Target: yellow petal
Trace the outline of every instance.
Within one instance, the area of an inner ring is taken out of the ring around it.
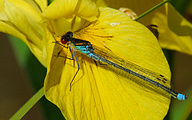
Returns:
[[[39,6],[42,12],[43,11],[44,11],[47,6],[48,2],[47,4],[47,0],[35,0],[35,1]]]
[[[59,19],[61,17],[69,18],[73,17],[74,12],[77,4],[78,0],[56,0],[52,2],[45,10],[46,11],[43,11],[42,15],[44,18],[55,19]]]
[[[42,14],[44,18],[55,19],[59,19],[60,17],[71,18],[75,15],[79,17],[89,21],[93,21],[96,20],[96,17],[98,13],[98,9],[95,4],[90,0],[55,0],[55,2],[54,0],[43,13],[44,14]]]
[[[44,18],[47,18],[48,22],[48,27],[50,30],[51,31],[57,35],[61,35],[60,36],[64,34],[68,31],[75,31],[80,29],[86,26],[91,22],[89,21],[93,21],[97,19],[98,11],[98,9],[94,3],[89,0],[83,1],[79,0],[79,1],[72,0],[70,1],[66,1],[68,0],[63,1],[55,0],[42,14]],[[66,9],[63,9],[64,8]]]
[[[41,12],[40,4],[39,6],[36,1],[32,0],[24,0],[25,2],[29,4],[38,11]]]
[[[97,7],[98,6],[106,6],[111,7],[117,9],[121,8],[123,7],[128,8],[134,11],[137,15],[138,16],[145,12],[159,3],[163,1],[161,0],[154,0],[156,1],[150,0],[139,0],[135,1],[131,0],[117,0],[119,1],[113,0],[113,2],[110,1],[112,0],[96,0]],[[144,25],[148,25],[152,24],[152,20],[156,13],[161,13],[165,14],[165,8],[166,7],[162,6],[161,7],[152,12],[139,20],[139,22],[143,23]]]
[[[192,24],[189,22],[181,15],[175,10],[171,4],[168,4],[168,25],[171,30],[176,34],[180,36],[191,36],[192,34]]]
[[[0,27],[1,25],[0,30],[0,32],[6,33],[14,36],[18,38],[24,42],[29,48],[31,51],[38,59],[42,64],[42,65],[46,67],[47,64],[45,58],[46,60],[46,51],[40,50],[36,45],[32,44],[31,45],[29,41],[26,37],[26,36],[12,26],[12,24],[8,22],[2,21],[0,21]],[[44,45],[43,49],[45,47]]]
[[[51,25],[53,30],[54,31],[56,35],[63,35],[63,34],[67,32],[65,31],[71,31],[72,21],[74,19],[67,19],[63,17],[61,18],[60,18],[56,20],[50,20],[50,24],[48,25]]]
[[[73,21],[74,21],[72,25],[72,27],[71,31],[76,31],[85,27],[89,25],[90,23],[90,22],[77,16],[76,16]],[[66,30],[65,33],[67,32]]]
[[[133,79],[125,73],[106,64],[103,65],[84,55],[82,53],[76,52],[80,69],[72,84],[70,92],[70,83],[77,70],[77,65],[75,60],[64,59],[64,57],[72,58],[70,50],[63,47],[61,45],[55,44],[53,49],[53,43],[49,45],[53,51],[53,55],[49,65],[45,82],[45,94],[48,99],[59,107],[66,119],[113,119],[117,120],[128,119],[163,119],[169,109],[170,96],[161,93],[161,90],[157,89],[152,90],[142,85],[141,81],[137,79]],[[95,22],[92,23],[87,27],[75,33],[74,32],[74,37],[87,40],[95,46],[97,46],[126,60],[130,61],[143,67],[161,74],[165,76],[168,80],[166,84],[170,87],[170,73],[168,65],[155,37],[146,27],[132,20],[122,12],[107,8],[101,8],[99,19]],[[58,55],[61,57],[56,57]]]
[[[76,15],[89,21],[93,21],[97,19],[98,12],[98,8],[97,8],[95,3],[90,0],[79,0],[76,8],[75,13]]]
[[[75,31],[80,29],[88,25],[90,22],[87,21],[87,20],[80,18],[76,16],[74,18],[70,19],[63,18],[63,17],[56,20],[49,20],[50,23],[48,24],[50,28],[51,26],[51,31],[55,33],[56,35],[60,35],[60,36],[64,35],[67,31]]]
[[[10,21],[22,32],[29,37],[31,41],[40,47],[39,42],[40,44],[40,39],[42,39],[43,28],[42,26],[40,13],[34,8],[27,3],[23,1],[19,1],[5,0],[5,8],[6,14],[9,20]],[[24,24],[25,22],[25,26]]]
[[[21,39],[22,40],[29,46],[29,47],[32,52],[45,67],[46,65],[46,60],[45,62],[46,54],[43,53],[47,51],[43,50],[45,49],[45,45],[43,39],[43,35],[44,31],[43,24],[41,20],[41,16],[39,12],[29,4],[27,2],[19,0],[16,1],[12,0],[5,0],[4,2],[5,8],[5,12],[7,17],[9,21],[10,26],[14,27],[14,29],[16,29],[26,37]],[[19,36],[18,34],[16,37]]]
[[[25,44],[29,45],[26,38],[25,39],[25,35],[24,35],[12,26],[10,22],[2,21],[0,19],[0,27],[1,25],[0,30],[1,32],[9,34],[14,36],[24,41]]]
[[[192,24],[189,22],[174,9],[171,4],[168,4],[168,13],[167,17],[169,29],[166,31],[165,31],[163,35],[168,37],[165,39],[161,39],[160,43],[163,48],[165,48],[178,51],[184,53],[191,55],[192,55]],[[162,17],[164,17],[163,15]]]
[[[87,26],[90,22],[88,22],[88,21],[77,16],[72,17],[74,18],[68,18],[70,19],[63,18],[63,17],[56,20],[49,20],[48,26],[50,30],[51,31],[57,35],[61,36],[65,34],[66,32],[71,31],[76,31],[83,28],[83,27]]]
[[[139,20],[139,21],[145,25],[147,25],[154,24],[158,26],[159,36],[159,41],[162,48],[168,48],[166,49],[176,50],[180,52],[192,55],[192,38],[191,31],[192,33],[191,27],[192,25],[182,16],[169,4],[168,7],[168,17],[167,15],[165,6],[162,6],[144,17]],[[132,9],[138,16],[159,3],[163,1],[161,0],[154,0],[156,1],[150,0],[144,0],[146,1],[140,0],[135,1],[131,0],[120,0],[111,2],[110,0],[104,0],[106,1],[101,0],[97,0],[96,3],[99,6],[107,6],[112,7],[118,9],[121,7],[126,7]]]
[[[4,1],[5,0],[0,0],[0,20],[7,20],[7,17],[4,10],[4,3],[3,5]]]

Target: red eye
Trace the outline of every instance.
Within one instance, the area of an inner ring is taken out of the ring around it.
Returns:
[[[61,42],[62,44],[66,44],[67,42],[68,41],[64,38],[61,38]]]
[[[61,42],[62,44],[66,44],[67,42],[71,41],[71,39],[73,35],[73,33],[71,32],[67,32],[66,34],[61,37]]]

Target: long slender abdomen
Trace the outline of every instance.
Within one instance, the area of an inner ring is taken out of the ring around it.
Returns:
[[[108,64],[124,71],[143,80],[152,84],[159,88],[160,88],[165,91],[171,95],[175,98],[179,99],[180,100],[185,100],[187,97],[185,95],[181,94],[179,94],[171,89],[151,79],[150,78],[136,72],[137,71],[133,71],[131,70],[126,68],[114,63],[106,59],[105,59],[98,55],[92,52],[86,55],[88,55],[88,56],[97,61],[100,61]],[[155,79],[159,79],[157,78],[152,78]],[[141,72],[142,74],[142,71]]]

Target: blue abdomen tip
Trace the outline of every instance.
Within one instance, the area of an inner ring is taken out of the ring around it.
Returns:
[[[187,98],[187,96],[182,94],[178,93],[177,98],[179,100],[186,100]]]

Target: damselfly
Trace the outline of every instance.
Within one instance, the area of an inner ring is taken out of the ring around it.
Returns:
[[[78,51],[97,61],[105,63],[110,65],[114,67],[124,71],[151,84],[152,84],[161,89],[165,91],[175,98],[176,98],[179,100],[186,100],[187,98],[187,96],[176,92],[174,91],[170,88],[156,81],[160,81],[165,82],[168,80],[162,75],[144,68],[133,63],[129,61],[125,61],[125,60],[117,56],[111,54],[105,53],[101,50],[98,49],[92,45],[89,41],[73,38],[73,33],[71,32],[67,32],[66,34],[62,36],[60,44],[58,41],[56,43],[68,49],[69,47],[71,54],[72,57],[71,60],[74,60],[74,57],[75,58],[78,68],[78,69],[73,78],[70,84],[70,88],[75,77],[79,71],[80,70],[80,66],[75,52]],[[113,58],[112,60],[108,60],[108,58]],[[72,49],[73,47],[73,51]]]

